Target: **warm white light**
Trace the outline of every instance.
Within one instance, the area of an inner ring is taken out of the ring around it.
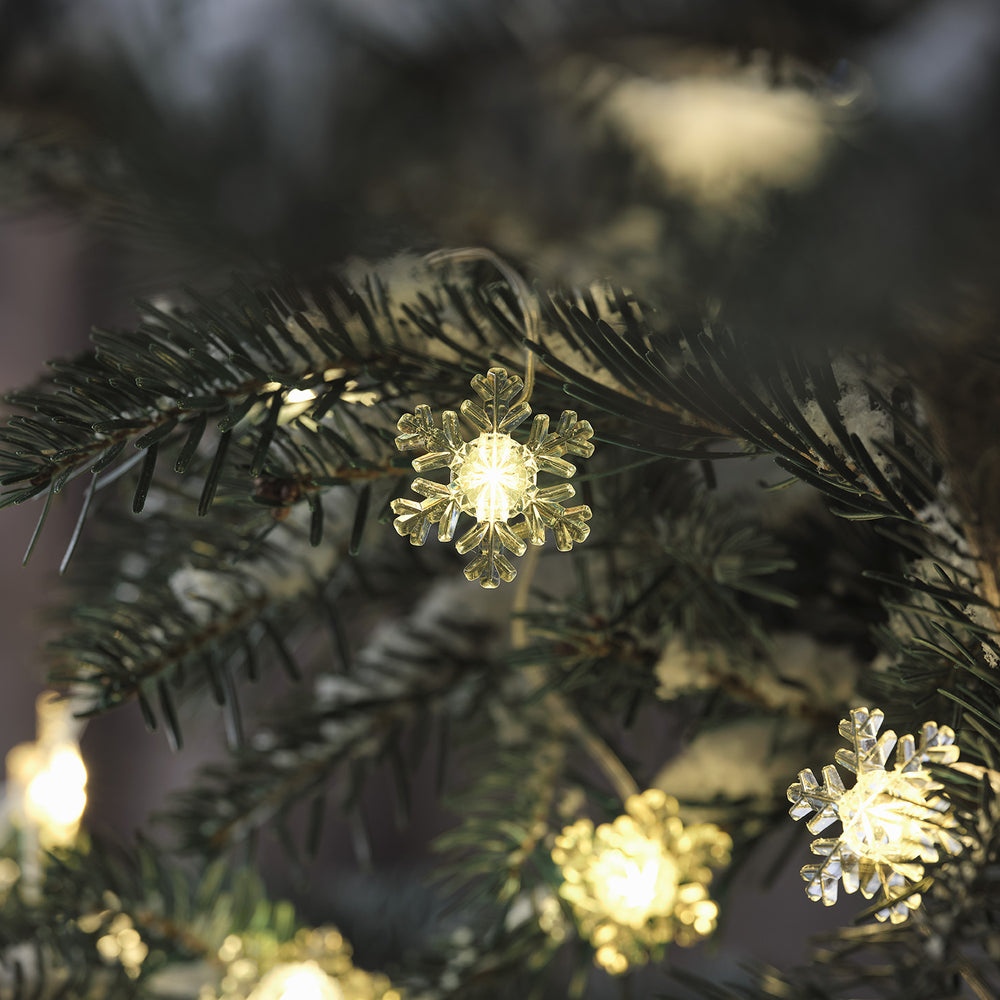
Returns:
[[[596,898],[618,923],[633,927],[640,927],[653,915],[669,913],[673,906],[677,885],[677,870],[656,842],[644,839],[636,839],[628,844],[627,850],[617,849],[605,850],[593,860],[590,873]]]
[[[73,702],[61,698],[53,692],[45,692],[37,699],[38,738],[36,742],[19,744],[10,750],[6,759],[8,785],[12,798],[15,819],[21,826],[23,835],[45,848],[68,845],[74,841],[86,803],[87,773],[76,742],[80,724],[73,716]]]
[[[907,815],[907,809],[913,810],[913,793],[905,776],[897,771],[874,770],[860,774],[855,786],[845,792],[837,802],[838,813],[844,828],[841,840],[855,855],[875,861],[907,861],[914,857],[913,842],[921,841],[921,827],[919,822]]]
[[[470,443],[461,455],[456,470],[455,481],[460,491],[459,502],[463,509],[481,522],[505,522],[522,511],[526,505],[528,491],[534,484],[538,469],[533,459],[523,446],[506,434],[484,433]]]
[[[42,766],[28,783],[25,793],[25,810],[28,817],[43,827],[69,831],[71,827],[73,835],[85,808],[87,775],[85,766],[76,747],[70,744],[54,747]]]
[[[344,994],[337,982],[329,976],[313,961],[277,965],[265,975],[250,995],[249,1000],[344,1000]]]

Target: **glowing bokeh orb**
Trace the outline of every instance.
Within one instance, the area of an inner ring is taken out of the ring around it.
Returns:
[[[288,963],[275,966],[263,977],[250,995],[249,1000],[344,1000],[344,994],[337,982],[329,976],[313,961],[299,963]]]
[[[60,827],[72,827],[80,820],[86,804],[87,770],[75,746],[65,745],[56,748],[51,754],[46,765],[32,777],[25,790],[25,810],[30,819],[38,823]]]

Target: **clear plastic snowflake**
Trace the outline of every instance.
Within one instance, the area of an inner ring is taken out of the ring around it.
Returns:
[[[963,846],[955,833],[958,824],[950,812],[947,797],[932,794],[944,787],[925,769],[925,764],[951,765],[959,756],[952,730],[930,721],[923,724],[918,741],[906,734],[897,743],[895,768],[887,771],[885,765],[898,739],[892,731],[877,735],[884,719],[884,712],[863,707],[851,710],[849,719],[841,720],[838,732],[853,745],[853,750],[838,749],[835,762],[858,776],[853,788],[846,789],[835,766],[824,766],[822,787],[810,769],[801,770],[798,781],[789,787],[790,815],[797,820],[815,811],[806,827],[815,834],[839,819],[844,829],[837,839],[816,839],[811,845],[812,852],[825,858],[822,863],[801,868],[809,898],[831,906],[836,902],[839,880],[848,894],[858,890],[869,899],[881,888],[888,905],[876,912],[877,919],[900,923],[921,903],[919,893],[904,894],[924,876],[923,863],[939,861],[939,848],[948,854],[957,854]]]
[[[300,928],[291,940],[279,940],[272,931],[249,931],[227,935],[216,953],[221,970],[221,983],[203,985],[197,1000],[340,1000],[400,1000],[401,994],[385,976],[379,973],[370,973],[354,965],[352,947],[333,926],[322,926],[317,928]]]
[[[731,837],[711,822],[684,826],[678,815],[678,801],[655,788],[629,797],[625,804],[625,814],[595,828],[590,819],[581,819],[558,834],[551,855],[564,877],[558,893],[568,902],[581,932],[594,946],[596,963],[615,976],[662,955],[665,945],[672,941],[691,946],[714,931],[719,909],[707,891],[714,869],[728,864],[732,847]]]
[[[420,473],[446,467],[451,471],[447,486],[418,477],[411,488],[426,500],[395,499],[392,503],[395,530],[416,545],[425,543],[432,525],[436,523],[439,541],[451,541],[462,511],[474,517],[477,524],[457,540],[456,549],[463,554],[477,547],[479,552],[465,570],[466,577],[488,589],[513,580],[517,572],[503,550],[521,556],[528,544],[544,545],[546,526],[552,529],[558,550],[567,551],[588,537],[591,512],[588,506],[564,507],[561,503],[576,494],[569,482],[539,488],[536,483],[538,472],[547,472],[568,479],[576,472],[574,465],[560,456],[568,453],[588,458],[593,453],[592,426],[571,411],[564,411],[554,431],[550,432],[548,415],[535,415],[526,443],[519,443],[510,434],[532,413],[526,400],[510,405],[524,387],[521,379],[495,367],[485,375],[476,375],[470,383],[482,402],[462,401],[460,414],[480,432],[473,441],[464,441],[455,411],[444,411],[438,429],[426,404],[398,419],[396,445],[401,450],[423,448],[427,453],[413,460],[413,469]],[[523,518],[511,526],[511,519]]]

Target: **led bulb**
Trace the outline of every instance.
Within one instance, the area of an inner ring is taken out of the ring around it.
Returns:
[[[478,521],[491,523],[504,522],[524,511],[529,489],[536,483],[537,465],[524,447],[505,433],[482,433],[459,455],[454,467],[460,505],[467,513],[474,514]]]
[[[732,844],[729,836],[713,824],[684,825],[678,816],[678,802],[658,789],[650,789],[626,799],[625,814],[595,828],[590,818],[580,819],[557,835],[551,856],[564,877],[558,893],[569,904],[580,931],[593,945],[595,962],[614,976],[661,956],[665,945],[672,941],[682,945],[694,944],[714,931],[719,909],[707,892],[713,868],[728,863]]]
[[[636,928],[642,927],[652,915],[668,914],[672,911],[677,887],[677,870],[656,842],[644,839],[630,842],[627,849],[608,849],[594,858],[590,871],[596,898],[619,923]]]
[[[463,401],[460,414],[481,433],[472,441],[465,441],[455,411],[443,411],[440,427],[435,423],[429,405],[423,404],[398,418],[396,444],[400,450],[420,449],[426,453],[412,460],[414,470],[422,473],[447,466],[451,475],[447,486],[424,478],[415,479],[412,489],[426,499],[395,498],[391,503],[395,530],[416,545],[423,545],[435,524],[439,541],[452,541],[462,513],[474,516],[477,524],[455,540],[459,553],[478,552],[465,569],[465,577],[489,590],[514,579],[517,571],[505,552],[522,557],[529,545],[542,546],[550,530],[560,551],[566,552],[589,536],[591,512],[588,506],[563,507],[563,502],[576,494],[570,483],[539,487],[535,481],[540,472],[570,479],[577,470],[563,455],[591,456],[593,428],[570,410],[563,411],[555,428],[550,431],[548,416],[536,414],[524,445],[510,435],[531,413],[528,402],[518,398],[524,386],[521,379],[495,367],[484,375],[474,376],[471,384],[482,402]]]
[[[913,842],[921,843],[921,824],[907,815],[908,805],[912,810],[911,793],[905,775],[895,771],[878,770],[861,773],[855,786],[845,792],[837,803],[838,814],[843,824],[842,842],[859,857],[888,862],[911,860],[914,855]]]
[[[869,900],[879,893],[881,906],[873,912],[877,920],[901,924],[921,903],[921,894],[912,890],[924,876],[924,863],[939,862],[941,852],[954,856],[962,851],[964,839],[946,796],[938,794],[944,787],[926,765],[953,766],[960,755],[952,729],[927,720],[916,737],[910,733],[899,738],[890,730],[879,735],[885,713],[862,706],[853,708],[839,726],[839,733],[853,744],[852,750],[837,751],[836,762],[856,775],[855,785],[848,789],[834,764],[823,767],[821,783],[811,769],[803,769],[787,791],[792,819],[799,820],[815,812],[807,825],[816,834],[838,819],[844,829],[838,838],[827,836],[813,841],[811,851],[823,860],[801,868],[808,898],[828,906],[836,904],[840,883],[847,894],[859,891]],[[895,767],[885,766],[895,746]]]

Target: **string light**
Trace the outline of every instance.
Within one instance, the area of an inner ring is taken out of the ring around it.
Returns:
[[[119,962],[130,979],[138,978],[144,961],[148,954],[148,947],[143,941],[130,916],[120,911],[112,919],[106,933],[99,938],[96,943],[97,950],[106,962]],[[100,914],[97,919],[103,919],[106,914]]]
[[[79,725],[73,718],[71,702],[61,699],[55,692],[45,692],[36,701],[38,738],[35,742],[18,744],[6,756],[8,783],[15,819],[22,830],[30,828],[37,832],[40,847],[44,849],[71,845],[75,840],[86,804],[87,771],[79,751],[76,735]]]
[[[475,516],[477,521],[495,522],[506,521],[522,512],[527,502],[529,488],[533,486],[538,471],[537,462],[525,448],[506,434],[483,433],[464,449],[453,467],[455,480],[461,497],[462,509]]]
[[[729,836],[713,824],[684,825],[679,817],[677,801],[655,788],[626,799],[625,814],[595,828],[590,819],[582,819],[564,829],[556,839],[552,855],[564,878],[559,893],[570,905],[581,932],[595,948],[595,962],[614,975],[659,956],[668,942],[690,945],[714,931],[719,909],[709,897],[707,887],[712,877],[712,869],[728,863],[732,845]]]
[[[218,951],[218,958],[226,969],[218,986],[204,985],[199,993],[198,1000],[402,1000],[402,995],[385,976],[360,969],[353,965],[351,946],[334,927],[300,929],[292,940],[280,941],[266,932],[227,935]]]
[[[333,979],[321,970],[313,960],[308,962],[283,964],[275,967],[265,974],[255,989],[251,992],[249,1000],[344,1000],[344,993]]]
[[[809,768],[788,789],[791,816],[797,820],[815,812],[806,825],[815,834],[838,820],[843,824],[840,837],[813,840],[811,850],[826,860],[801,869],[808,897],[829,906],[836,903],[840,881],[848,894],[859,890],[868,899],[881,889],[887,905],[876,911],[876,919],[900,923],[921,904],[921,896],[909,888],[924,877],[924,863],[939,861],[940,851],[955,855],[963,848],[947,797],[935,794],[944,787],[923,765],[952,765],[960,755],[951,729],[926,721],[916,742],[911,734],[898,740],[891,730],[877,736],[885,713],[862,707],[851,710],[850,718],[840,721],[839,733],[853,744],[853,750],[837,750],[836,762],[858,776],[853,788],[847,789],[834,765],[824,766],[822,786]],[[891,771],[884,766],[896,746],[896,764]]]
[[[621,923],[634,928],[641,928],[650,917],[670,913],[677,893],[678,879],[677,868],[664,853],[660,843],[641,837],[631,837],[629,843],[605,850],[594,858],[590,869],[596,900]]]
[[[284,392],[277,421],[278,425],[282,426],[309,412],[321,392],[328,388],[329,384],[341,379],[347,374],[345,369],[339,368],[325,369],[315,387],[291,388]],[[349,379],[344,382],[339,398],[343,403],[373,406],[380,398],[378,391],[360,389],[357,379]],[[267,382],[261,388],[261,393],[267,395],[283,391],[283,384],[279,382]],[[260,405],[255,410],[259,418],[263,418],[267,407]]]
[[[427,453],[412,460],[414,470],[421,473],[446,467],[451,471],[447,486],[420,477],[411,484],[414,491],[427,499],[420,501],[403,498],[392,500],[395,530],[416,545],[423,545],[435,524],[439,541],[451,541],[463,512],[474,517],[477,523],[455,542],[461,554],[477,549],[478,553],[465,569],[466,578],[488,589],[513,580],[517,573],[506,552],[522,557],[528,545],[543,546],[547,528],[551,529],[559,551],[567,551],[589,536],[590,507],[565,508],[561,503],[576,494],[570,483],[538,487],[535,478],[543,471],[567,479],[576,474],[574,465],[562,457],[566,453],[588,458],[594,452],[592,426],[571,411],[563,411],[555,430],[549,431],[549,418],[543,414],[535,415],[526,443],[516,442],[510,434],[532,413],[526,400],[514,401],[524,387],[522,380],[500,368],[494,368],[470,381],[480,401],[463,400],[461,415],[480,432],[470,443],[463,439],[455,411],[443,411],[440,428],[435,425],[429,406],[423,404],[398,419],[396,445],[401,450],[422,449]],[[524,519],[513,525],[508,522],[517,517]]]

